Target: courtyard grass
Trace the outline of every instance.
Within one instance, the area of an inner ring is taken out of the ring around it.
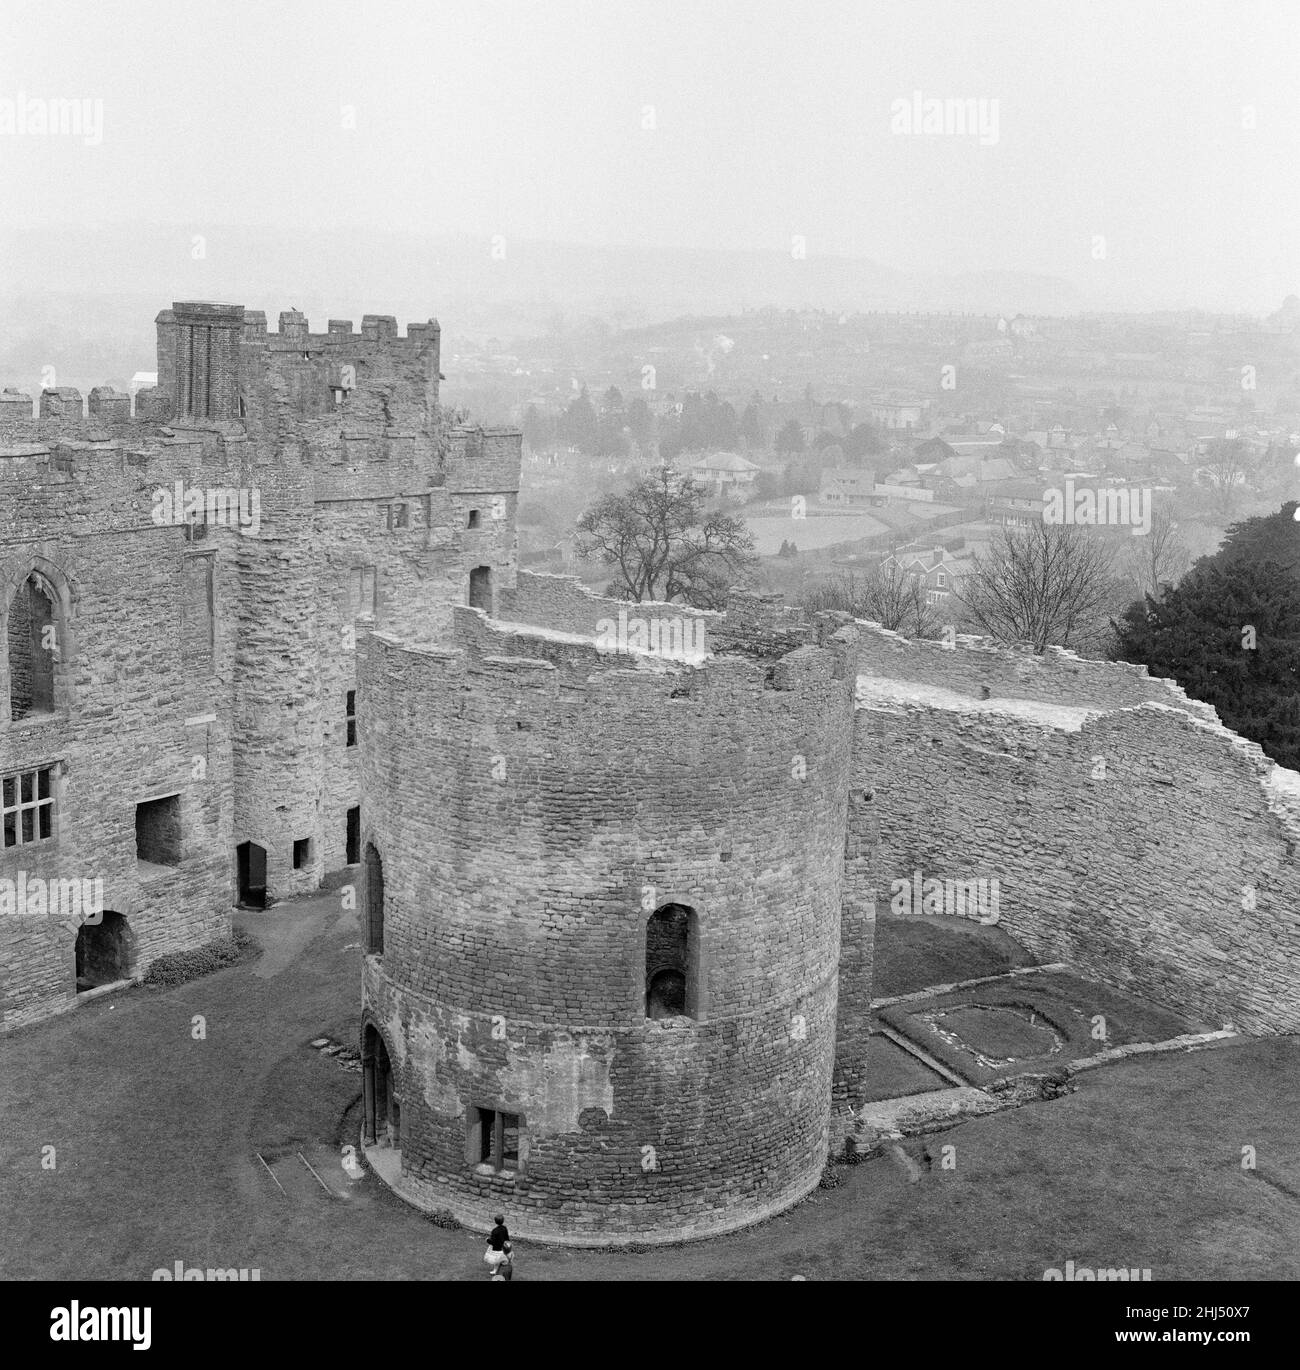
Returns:
[[[1032,1070],[1050,1070],[1117,1046],[1166,1041],[1186,1033],[1206,1031],[1207,1024],[1191,1016],[1181,1016],[1125,993],[1065,972],[1048,972],[984,984],[880,1009],[878,1018],[972,1084],[984,1086],[1002,1078]],[[975,1053],[995,1061],[1013,1057],[1007,1064],[983,1064]],[[1060,1039],[1060,1049],[1053,1051],[1052,1033]],[[957,1036],[958,1043],[947,1040],[943,1033]]]
[[[864,1097],[868,1101],[886,1100],[950,1087],[950,1082],[927,1067],[913,1055],[883,1035],[873,1035],[868,1042]]]
[[[1002,974],[1011,969],[1036,963],[1018,943],[995,926],[985,926],[968,919],[937,917],[903,917],[879,912],[876,921],[873,996],[878,999],[908,994],[937,985]]]
[[[358,1132],[360,1077],[308,1045],[317,1036],[356,1040],[360,953],[356,916],[325,897],[241,919],[267,946],[262,957],[168,990],[111,995],[0,1042],[0,1165],[6,1178],[0,1205],[7,1239],[0,1249],[0,1277],[139,1279],[180,1259],[191,1265],[259,1268],[263,1279],[483,1279],[481,1235],[440,1229],[368,1176],[344,1200],[328,1197],[293,1157],[299,1148],[315,1167],[338,1166],[338,1147]],[[1121,1062],[1080,1076],[1074,1094],[981,1118],[905,1144],[923,1162],[923,1179],[912,1186],[893,1161],[880,1157],[840,1171],[846,1182],[745,1233],[641,1254],[568,1250],[520,1241],[516,1279],[789,1279],[987,1278],[1036,1280],[1065,1262],[1152,1267],[1153,1279],[1300,1278],[1300,1143],[1292,1124],[1300,1105],[1300,1041],[1276,1038]],[[253,1153],[296,1167],[302,1184],[282,1196]],[[924,1166],[946,1143],[955,1147],[956,1169]],[[42,1147],[56,1147],[56,1169],[42,1169]],[[1244,1146],[1255,1147],[1256,1169],[1242,1169]]]

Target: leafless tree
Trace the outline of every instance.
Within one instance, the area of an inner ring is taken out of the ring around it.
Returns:
[[[1231,512],[1246,483],[1258,464],[1244,440],[1226,437],[1212,444],[1201,465],[1222,512],[1226,514]]]
[[[920,577],[906,572],[894,560],[859,573],[854,571],[830,579],[810,588],[803,597],[804,606],[814,612],[832,610],[851,613],[855,618],[871,620],[911,638],[933,638],[938,636],[942,627],[940,616],[926,601],[925,586]]]
[[[1163,585],[1177,582],[1191,565],[1191,553],[1179,533],[1177,524],[1168,508],[1158,508],[1153,511],[1149,530],[1145,535],[1133,537],[1126,542],[1123,562],[1128,578],[1136,585],[1140,593],[1159,597]]]
[[[975,556],[973,565],[953,595],[964,611],[965,626],[1002,641],[1028,643],[1040,654],[1050,645],[1077,646],[1092,638],[1098,620],[1103,619],[1113,594],[1113,545],[1078,525],[1051,524],[1037,519],[1025,529],[1005,529],[1000,543],[993,545],[986,556]]]

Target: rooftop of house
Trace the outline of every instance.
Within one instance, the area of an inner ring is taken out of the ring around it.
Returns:
[[[700,470],[717,470],[735,472],[750,472],[760,470],[758,464],[736,453],[727,452],[705,453],[696,459],[686,463],[689,469]]]

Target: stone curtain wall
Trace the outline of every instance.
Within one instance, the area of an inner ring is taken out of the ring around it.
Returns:
[[[1064,961],[1081,974],[1123,988],[1219,1028],[1226,1020],[1247,1031],[1300,1031],[1300,870],[1294,856],[1300,825],[1294,813],[1300,777],[1273,766],[1255,746],[1206,718],[1207,708],[1148,703],[1101,712],[994,696],[986,701],[943,688],[981,678],[992,658],[981,652],[979,669],[958,651],[931,660],[954,662],[951,673],[920,685],[863,677],[856,731],[854,785],[875,792],[871,803],[851,813],[851,830],[864,834],[878,823],[879,847],[873,873],[878,908],[889,910],[892,880],[912,877],[999,880],[1001,927],[1042,959]],[[1135,677],[1093,663],[1085,694],[1095,700],[1126,691]],[[1050,662],[1043,675],[1024,677],[1045,696],[1057,694]]]
[[[383,855],[386,901],[384,956],[367,958],[365,1011],[391,1046],[401,1100],[405,1186],[419,1198],[479,1226],[503,1203],[521,1234],[575,1241],[668,1240],[741,1226],[793,1203],[816,1184],[826,1153],[830,1111],[852,688],[852,641],[834,639],[779,660],[713,659],[701,670],[613,657],[569,636],[506,631],[467,608],[457,611],[457,650],[413,650],[381,634],[364,639],[361,666],[364,837]],[[653,910],[673,901],[696,910],[700,941],[700,1021],[645,1019],[645,927]],[[464,1154],[471,1107],[522,1114],[528,1160],[515,1178],[480,1173]]]

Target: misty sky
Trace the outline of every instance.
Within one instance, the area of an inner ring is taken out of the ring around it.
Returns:
[[[1068,278],[1094,303],[1114,308],[1193,305],[1269,311],[1300,286],[1300,80],[1300,5],[1293,0],[862,0],[858,3],[712,0],[366,3],[362,0],[163,0],[159,3],[5,0],[0,12],[0,99],[102,99],[102,143],[70,137],[0,136],[0,176],[8,223],[78,225],[138,219],[182,224],[351,225],[593,243],[786,250],[797,233],[812,253],[857,256],[917,271],[1030,270]],[[997,100],[997,141],[986,146],[974,135],[891,133],[891,104],[919,90],[925,98]],[[1106,259],[1093,259],[1096,236],[1106,238]]]

